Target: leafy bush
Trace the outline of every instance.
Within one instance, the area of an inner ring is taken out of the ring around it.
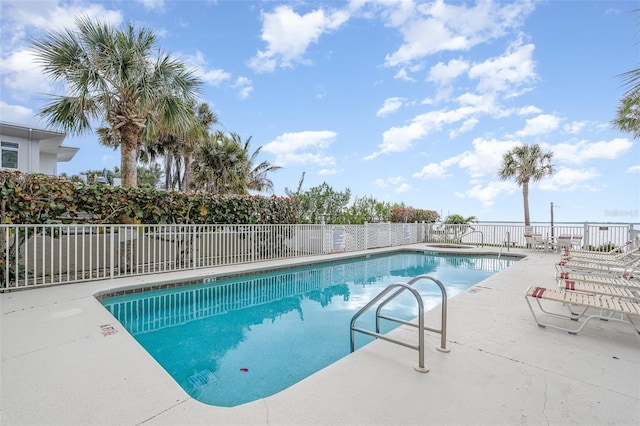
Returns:
[[[435,222],[439,219],[439,215],[436,211],[430,210],[418,209],[412,208],[399,207],[391,209],[391,215],[390,220],[391,222],[402,223],[425,222],[430,223]]]
[[[184,193],[143,188],[112,187],[100,184],[86,184],[62,178],[35,174],[24,174],[14,171],[0,170],[0,220],[4,223],[27,224],[64,223],[122,223],[122,218],[130,218],[137,223],[148,224],[279,224],[299,223],[298,203],[288,198],[241,195],[213,195],[205,193]]]

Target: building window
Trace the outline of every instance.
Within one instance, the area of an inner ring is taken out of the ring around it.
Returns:
[[[1,141],[1,162],[2,168],[7,168],[18,169],[18,158],[19,144],[17,143]]]

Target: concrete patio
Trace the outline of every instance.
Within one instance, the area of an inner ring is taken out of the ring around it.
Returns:
[[[430,373],[416,373],[417,352],[381,340],[370,344],[299,383],[271,397],[233,408],[207,406],[191,398],[94,298],[93,294],[115,288],[139,286],[156,281],[246,270],[248,266],[76,284],[0,294],[1,330],[0,425],[185,425],[212,424],[237,425],[512,425],[516,424],[579,425],[640,425],[640,343],[630,328],[610,322],[593,321],[578,336],[536,326],[523,295],[529,285],[555,287],[554,266],[559,257],[555,253],[510,250],[527,256],[523,260],[449,300],[448,335],[449,354],[437,351],[439,336],[428,332],[426,358]],[[392,333],[415,343],[415,328],[400,327]],[[427,324],[438,324],[439,309],[426,313]],[[259,270],[276,265],[274,261],[249,266]],[[410,248],[425,249],[424,243]],[[479,254],[487,249],[468,250]],[[276,262],[294,264],[299,261]]]

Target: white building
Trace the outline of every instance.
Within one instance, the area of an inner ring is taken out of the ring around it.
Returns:
[[[3,122],[0,123],[1,161],[0,168],[14,170],[26,173],[40,173],[50,175],[57,175],[57,163],[70,161],[80,149],[62,145],[67,134]]]

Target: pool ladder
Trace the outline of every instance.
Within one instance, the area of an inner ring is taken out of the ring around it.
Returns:
[[[506,245],[507,249],[508,252],[511,244],[510,233],[508,230],[505,234],[505,238],[503,238],[503,243],[500,247],[500,249],[498,255],[498,259],[500,259],[502,254],[503,249]]]
[[[429,371],[424,362],[424,331],[426,330],[441,334],[441,344],[436,349],[442,352],[449,352],[446,343],[447,294],[444,285],[438,280],[427,275],[421,275],[413,278],[406,283],[395,283],[388,286],[352,317],[350,328],[351,344],[351,352],[355,351],[355,331],[371,336],[407,347],[418,351],[418,364],[413,368],[417,371],[425,373]],[[425,327],[424,322],[424,303],[421,295],[412,285],[421,280],[430,280],[437,284],[441,291],[442,296],[441,309],[441,328],[437,329]],[[398,318],[385,315],[382,312],[383,307],[399,295],[406,290],[410,291],[417,301],[419,310],[418,319],[418,324]],[[384,334],[380,334],[380,320],[383,319],[418,328],[418,344],[415,346],[399,340],[393,339]],[[376,332],[355,326],[356,322],[361,315],[376,305],[378,304],[376,311]]]

